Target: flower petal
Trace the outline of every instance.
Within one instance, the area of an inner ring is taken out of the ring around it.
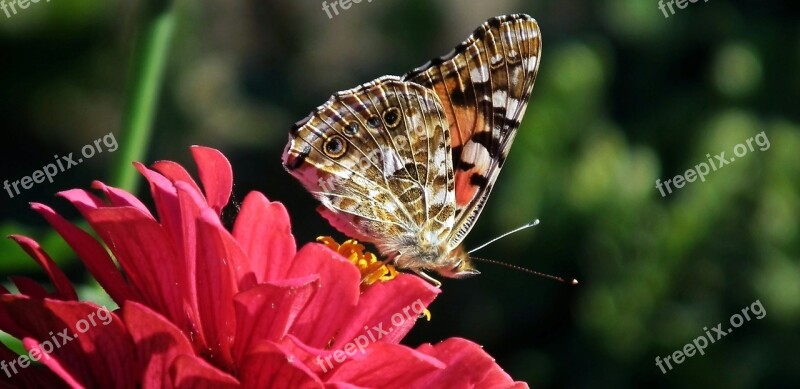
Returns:
[[[434,387],[495,388],[528,387],[524,382],[516,382],[495,363],[494,359],[483,350],[479,345],[462,338],[450,338],[434,346],[427,344],[420,346],[417,350],[440,360],[448,366],[445,370],[434,372],[426,376],[420,376],[414,385],[418,387]]]
[[[154,201],[160,223],[176,243],[181,258],[184,258],[182,238],[183,237],[180,210],[177,194],[174,184],[157,172],[149,169],[140,163],[134,163],[134,165],[140,173],[149,182],[151,195]]]
[[[197,263],[203,259],[198,256],[198,247],[197,224],[203,210],[207,208],[201,193],[193,190],[191,185],[179,181],[175,188],[177,195],[179,211],[179,219],[175,221],[181,228],[178,239],[175,243],[178,247],[176,251],[180,253],[180,261],[185,265],[187,288],[186,299],[191,318],[198,337],[197,342],[205,345],[205,333],[203,329],[203,321],[201,320],[197,289]]]
[[[160,314],[141,304],[129,300],[123,308],[123,315],[126,325],[135,345],[137,360],[140,364],[138,368],[142,373],[141,383],[143,388],[162,388],[171,386],[171,381],[169,370],[176,356],[183,354],[194,354],[192,345],[181,331]]]
[[[225,367],[231,367],[233,363],[231,352],[235,326],[234,319],[233,297],[238,291],[232,268],[237,261],[231,258],[236,256],[235,250],[226,244],[225,239],[226,232],[219,224],[218,216],[210,209],[206,209],[197,224],[197,252],[196,277],[198,309],[199,317],[203,324],[202,328],[212,357]]]
[[[383,343],[375,343],[366,348],[363,356],[359,350],[354,351],[354,355],[360,359],[346,360],[337,367],[336,353],[332,358],[326,358],[322,363],[326,368],[331,367],[336,370],[325,381],[333,383],[339,382],[373,388],[404,387],[422,387],[415,384],[419,377],[435,374],[445,369],[446,365],[435,358],[402,345]],[[428,386],[430,387],[455,388],[460,386]],[[343,352],[339,355],[347,355]]]
[[[4,344],[0,342],[0,360],[5,362],[2,366],[7,366],[8,372],[4,374],[0,374],[0,387],[17,388],[15,387],[32,388],[46,388],[63,387],[65,383],[61,379],[46,367],[42,366],[32,366],[22,369],[11,368],[11,362],[18,359],[19,355],[12,351]]]
[[[73,189],[65,191],[59,192],[58,191],[57,196],[64,198],[73,204],[85,219],[88,211],[109,206],[104,201],[95,195],[87,191],[80,189]]]
[[[45,365],[56,360],[69,377],[61,376],[65,379],[72,377],[86,387],[134,387],[136,381],[133,367],[130,363],[133,347],[121,319],[106,309],[86,302],[66,301],[47,299],[42,300],[30,298],[26,296],[4,295],[0,297],[0,309],[6,312],[15,325],[11,328],[0,328],[18,339],[30,338],[35,339],[34,343],[28,342],[28,345],[41,344],[42,350],[49,354],[40,361]]]
[[[246,197],[237,216],[233,231],[233,235],[245,252],[251,261],[251,269],[255,274],[256,282],[261,283],[285,278],[296,254],[296,243],[291,231],[289,216],[284,206],[278,202],[270,202],[263,194],[256,192],[251,192]]]
[[[171,376],[173,377],[174,387],[179,388],[186,388],[197,389],[206,388],[210,389],[225,388],[240,388],[239,382],[232,376],[218,369],[203,359],[197,356],[184,354],[176,357],[170,370]]]
[[[56,295],[63,300],[78,300],[77,295],[69,280],[63,272],[57,267],[55,263],[40,246],[37,242],[32,239],[19,235],[10,235],[9,237],[22,247],[22,249],[38,263],[45,271],[53,284],[56,291]]]
[[[202,194],[202,191],[186,169],[184,169],[181,165],[171,161],[157,161],[152,166],[152,168],[160,173],[174,184],[178,182],[185,182],[193,187],[196,192]]]
[[[346,326],[339,333],[331,348],[339,349],[360,335],[365,334],[369,331],[376,332],[372,329],[377,325],[390,332],[382,335],[380,342],[398,343],[411,329],[422,312],[441,291],[415,275],[401,274],[389,282],[376,283],[368,287],[360,297],[358,307],[347,321]]]
[[[33,280],[27,277],[17,276],[10,276],[9,278],[12,282],[17,288],[20,294],[31,297],[39,299],[48,298],[56,298],[43,287]]]
[[[321,348],[328,344],[349,319],[357,304],[359,293],[360,274],[356,268],[342,257],[321,244],[311,243],[304,246],[296,255],[289,273],[289,277],[300,277],[310,274],[319,274],[319,288],[298,318],[290,333],[298,338],[311,347]]]
[[[42,204],[32,203],[31,207],[48,221],[51,225],[74,251],[85,265],[91,274],[116,303],[120,306],[127,300],[132,298],[139,299],[135,292],[130,288],[119,270],[115,265],[103,246],[94,238],[86,232],[67,221],[50,208]]]
[[[42,349],[42,345],[36,340],[27,336],[22,341],[24,347],[30,356],[34,354],[41,356],[39,362],[46,368],[50,370],[47,372],[59,378],[59,383],[69,385],[69,387],[83,387],[79,380],[74,377],[57,358],[52,358]]]
[[[234,298],[234,303],[236,314],[236,333],[234,349],[235,360],[241,361],[244,357],[255,345],[264,340],[278,341],[285,336],[299,314],[306,305],[313,294],[318,288],[316,275],[310,275],[303,278],[272,284],[263,284],[238,294]]]
[[[272,342],[266,342],[253,350],[245,359],[241,367],[241,375],[244,388],[322,388],[323,384],[312,371],[286,350]]]
[[[220,151],[210,148],[198,146],[192,146],[191,151],[198,168],[198,174],[205,190],[205,195],[209,205],[216,211],[217,215],[221,214],[222,210],[227,204],[231,194],[233,183],[233,174],[231,164]]]
[[[143,213],[153,218],[148,208],[137,198],[133,195],[121,189],[108,186],[99,181],[92,181],[92,187],[104,192],[112,206],[118,207],[127,206],[131,206],[139,210]]]
[[[202,199],[199,194],[191,190],[189,185],[180,181],[176,186],[178,190],[180,200],[186,228],[190,227],[189,217],[196,219],[204,219],[207,225],[214,230],[213,234],[219,239],[225,250],[225,254],[226,265],[237,289],[242,285],[241,289],[245,289],[255,285],[255,276],[251,269],[251,263],[250,259],[242,249],[240,245],[224,227],[215,211],[209,207],[204,202],[200,203]],[[201,261],[200,252],[197,252],[197,261]],[[188,206],[190,197],[194,205]],[[187,236],[187,242],[190,238]],[[197,239],[201,239],[198,235]]]
[[[167,316],[181,328],[187,331],[191,330],[183,307],[187,284],[185,271],[177,256],[172,242],[165,231],[157,222],[133,207],[95,209],[87,213],[87,219],[116,257],[133,287],[141,294],[144,303]]]

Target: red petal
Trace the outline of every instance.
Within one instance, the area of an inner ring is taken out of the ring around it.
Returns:
[[[81,189],[73,189],[65,191],[59,192],[58,191],[57,196],[64,198],[72,203],[85,219],[88,211],[95,209],[106,207],[107,205],[103,200],[91,193]]]
[[[236,314],[236,332],[234,354],[237,361],[241,361],[244,357],[255,345],[264,340],[278,341],[286,335],[297,317],[319,286],[313,284],[317,279],[317,275],[310,275],[300,279],[287,281],[274,284],[263,284],[238,294],[234,298],[234,303]]]
[[[140,293],[147,305],[164,314],[184,330],[190,330],[184,310],[184,295],[187,291],[186,273],[169,237],[159,224],[135,208],[129,207],[120,208],[103,208],[88,212],[87,219],[116,257],[133,287]]]
[[[123,314],[126,325],[136,347],[137,360],[140,364],[137,369],[142,372],[142,388],[162,388],[171,386],[171,379],[169,373],[169,369],[175,357],[182,354],[192,355],[194,352],[191,344],[181,331],[160,314],[141,304],[130,301],[123,307]]]
[[[251,192],[246,196],[236,220],[233,231],[233,235],[250,259],[250,266],[255,275],[257,283],[261,283],[285,278],[296,252],[296,245],[291,230],[289,216],[284,206],[278,202],[271,202],[259,192]]]
[[[494,388],[527,387],[524,382],[516,382],[495,363],[494,359],[483,350],[479,345],[462,338],[450,338],[434,346],[427,344],[420,346],[417,350],[440,360],[448,366],[445,370],[433,373],[425,377],[420,376],[418,381],[414,383],[415,387],[435,387]]]
[[[225,388],[240,388],[239,382],[235,378],[213,366],[203,359],[193,355],[179,355],[175,359],[169,373],[173,376],[174,387],[179,388],[186,388],[197,389],[206,388],[210,389]]]
[[[185,182],[191,186],[198,193],[202,193],[200,188],[188,172],[180,164],[170,161],[158,161],[152,165],[152,168],[160,173],[174,183],[181,182]]]
[[[17,235],[8,236],[22,247],[25,252],[29,255],[45,270],[53,285],[59,298],[63,300],[78,300],[77,295],[69,280],[48,255],[44,252],[36,241],[26,237]]]
[[[203,209],[207,208],[201,194],[192,190],[190,185],[181,182],[179,186],[185,189],[175,188],[178,196],[179,215],[180,219],[176,221],[181,227],[180,235],[176,244],[182,245],[177,250],[186,269],[187,290],[185,294],[194,326],[199,338],[200,344],[205,344],[205,335],[202,322],[200,319],[197,289],[197,275],[198,250],[197,223]]]
[[[183,239],[183,231],[181,222],[180,207],[175,187],[169,180],[157,172],[149,169],[139,163],[134,163],[134,165],[147,181],[150,185],[151,195],[155,203],[159,221],[175,243],[181,257],[184,259],[182,237]]]
[[[127,300],[132,298],[139,299],[128,285],[120,272],[102,245],[90,235],[67,221],[50,208],[42,204],[32,203],[32,209],[42,215],[76,253],[96,280],[118,305],[122,305]]]
[[[198,310],[203,327],[203,332],[212,356],[225,366],[232,366],[231,350],[235,325],[235,316],[232,302],[234,294],[238,293],[232,267],[236,261],[231,258],[236,255],[226,244],[224,236],[228,233],[219,224],[218,216],[206,208],[201,219],[197,221],[197,252],[196,275]]]
[[[19,355],[14,352],[2,343],[0,343],[0,361],[4,361],[4,365],[8,371],[0,375],[0,387],[15,388],[49,388],[66,387],[63,381],[44,366],[32,366],[22,369],[12,369],[10,363],[14,360],[18,359]]]
[[[347,327],[343,328],[337,336],[332,348],[337,349],[361,335],[366,335],[371,332],[374,337],[381,336],[380,342],[398,343],[411,329],[422,312],[441,291],[423,280],[419,277],[401,273],[397,278],[388,282],[374,284],[368,287],[359,300],[358,307],[347,322]],[[375,327],[377,326],[389,333],[381,334]]]
[[[60,379],[60,382],[74,388],[83,386],[75,376],[67,370],[64,365],[56,358],[50,357],[42,348],[41,344],[37,340],[27,337],[22,340],[24,348],[27,350],[29,355],[33,355],[34,351],[32,350],[38,350],[34,353],[40,355],[40,363],[49,370],[48,373],[52,374]]]
[[[35,281],[27,277],[17,276],[10,276],[9,278],[14,284],[17,288],[20,294],[23,295],[39,299],[48,298],[55,298],[55,297]]]
[[[191,194],[195,202],[196,207],[190,211],[198,212],[196,218],[201,217],[208,221],[209,226],[214,226],[215,234],[219,238],[225,249],[227,266],[231,271],[231,275],[236,285],[243,285],[242,289],[246,289],[255,285],[255,277],[252,272],[250,260],[237,242],[230,233],[222,225],[218,215],[210,208],[203,204],[196,203],[201,200],[199,195],[189,191],[189,186],[184,183],[180,182],[176,184],[179,191],[183,213],[185,213],[183,204],[187,202],[184,198],[184,194]],[[201,261],[200,256],[197,261]]]
[[[206,198],[210,207],[211,206],[219,216],[222,210],[228,203],[232,189],[233,183],[233,175],[232,168],[229,162],[222,153],[215,149],[197,146],[192,146],[191,151],[197,165],[199,176],[205,190]]]
[[[13,336],[22,339],[28,337],[35,340],[31,345],[40,344],[43,350],[49,352],[49,358],[43,358],[41,362],[46,365],[54,361],[61,367],[84,386],[101,387],[118,387],[126,385],[133,387],[136,381],[134,369],[130,362],[133,347],[122,322],[117,316],[104,308],[89,303],[46,299],[42,300],[29,298],[25,296],[3,295],[0,299],[0,309],[8,313],[16,328],[1,328]],[[70,378],[62,375],[65,380]]]
[[[359,291],[360,274],[354,265],[348,262],[340,255],[320,244],[312,243],[304,246],[296,255],[289,273],[289,277],[300,277],[311,274],[319,274],[319,290],[313,297],[298,318],[290,333],[311,347],[323,348],[329,342],[348,321],[358,301]]]
[[[328,359],[321,359],[318,363],[330,371],[331,366],[334,370],[332,375],[326,379],[326,382],[339,382],[373,388],[388,387],[420,387],[415,383],[420,377],[438,373],[445,368],[445,364],[434,358],[404,346],[385,343],[368,344],[363,353],[357,349],[352,352],[359,360],[349,360],[340,357],[341,362],[336,360],[336,353]],[[452,388],[460,388],[460,386],[429,386],[429,387]],[[336,350],[341,351],[341,355],[347,355],[345,350]]]
[[[271,342],[260,345],[247,356],[241,367],[241,373],[243,388],[322,388],[323,384],[310,369],[280,346]]]
[[[105,184],[99,181],[92,181],[92,187],[104,192],[108,198],[112,206],[118,207],[127,206],[131,206],[138,209],[143,213],[153,218],[148,208],[137,198],[133,195],[123,190],[105,185]]]
[[[322,369],[317,360],[318,356],[324,357],[332,351],[322,348],[311,347],[305,344],[300,339],[288,333],[280,342],[280,347],[288,354],[298,359],[306,366],[318,376],[322,377],[325,373]]]

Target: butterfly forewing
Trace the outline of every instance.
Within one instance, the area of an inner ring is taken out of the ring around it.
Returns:
[[[533,86],[538,67],[541,48],[539,28],[535,20],[526,15],[508,15],[494,18],[481,25],[468,39],[456,47],[451,54],[435,59],[405,75],[404,79],[418,83],[434,90],[442,102],[450,127],[455,180],[456,210],[456,224],[449,242],[450,249],[457,247],[469,231],[483,208],[500,170],[506,158],[523,115]]]

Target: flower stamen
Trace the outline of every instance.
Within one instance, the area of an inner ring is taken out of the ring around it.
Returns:
[[[374,254],[365,250],[365,246],[352,239],[344,241],[340,246],[331,236],[319,236],[317,241],[348,259],[353,264],[357,267],[361,275],[361,285],[370,285],[378,281],[384,282],[395,278],[399,273],[393,265],[379,260]]]

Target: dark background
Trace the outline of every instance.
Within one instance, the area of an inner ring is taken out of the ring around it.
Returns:
[[[498,242],[479,252],[480,256],[580,280],[575,287],[488,264],[478,264],[482,275],[467,280],[445,281],[442,293],[431,306],[432,322],[421,321],[403,343],[413,346],[459,335],[481,344],[513,377],[537,387],[796,387],[800,382],[800,248],[797,217],[800,213],[800,28],[797,2],[700,0],[666,18],[654,0],[467,1],[365,0],[329,20],[319,1],[249,1],[207,0],[175,2],[176,21],[150,141],[145,146],[143,162],[172,159],[193,168],[188,147],[196,143],[221,149],[234,165],[236,201],[255,189],[288,206],[299,245],[334,231],[314,210],[316,203],[279,165],[289,126],[336,92],[387,74],[399,75],[451,49],[490,16],[523,12],[534,16],[541,26],[544,50],[536,87],[514,146],[485,211],[466,243],[469,248],[538,217],[541,225]],[[93,179],[116,182],[111,167],[124,145],[121,124],[130,80],[135,38],[145,11],[144,3],[89,0],[38,2],[8,18],[0,11],[0,128],[2,132],[0,180],[16,180],[108,133],[114,131],[120,150],[99,155],[13,198],[0,191],[0,234],[23,233],[40,240],[80,287],[82,298],[106,301],[71,253],[27,207],[30,201],[45,202],[71,218],[77,214],[53,193],[75,187],[88,187]],[[758,299],[767,313],[762,320],[753,319],[664,375],[655,365],[655,356],[666,357],[722,321],[725,328],[730,317]],[[667,180],[723,151],[730,157],[734,146],[763,131],[771,143],[767,150],[757,150],[663,198],[655,187],[655,179]],[[43,273],[9,240],[0,242],[0,275],[21,274],[43,280]]]

